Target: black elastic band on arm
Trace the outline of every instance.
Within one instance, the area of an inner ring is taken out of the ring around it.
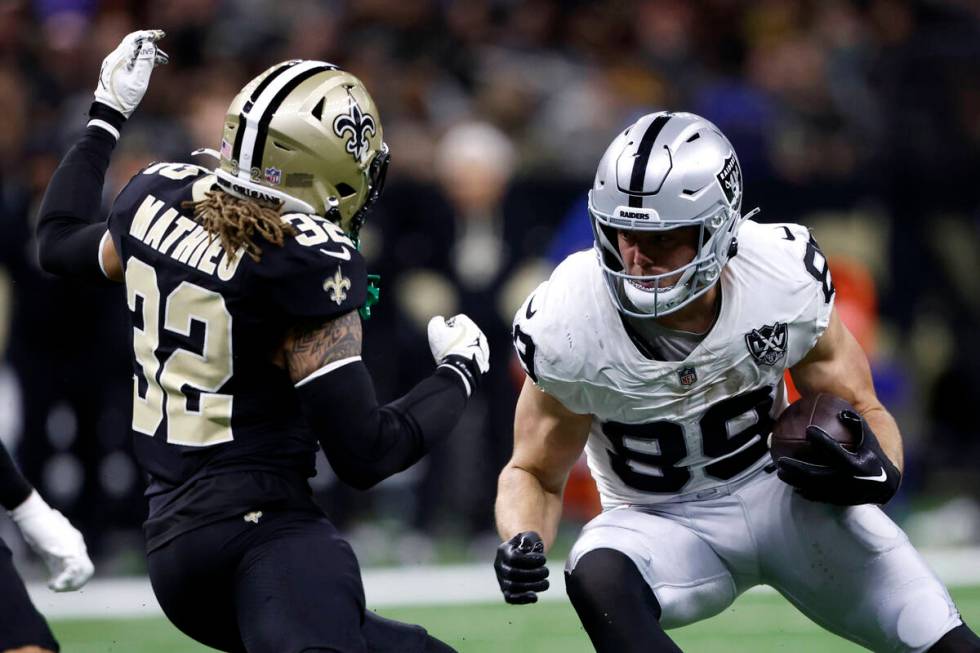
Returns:
[[[30,495],[33,490],[32,486],[23,476],[4,445],[0,441],[0,505],[7,510],[12,510],[22,504]]]
[[[112,135],[98,127],[90,126],[63,158],[50,181],[41,204],[37,232],[40,265],[43,269],[53,274],[80,278],[97,282],[107,282],[99,262],[100,258],[99,244],[107,228],[101,217],[102,194],[105,176],[116,140]]]
[[[370,373],[360,360],[355,360],[323,375],[302,383],[297,388],[304,413],[334,471],[341,480],[358,489],[366,489],[414,464],[450,433],[460,419],[466,404],[466,395],[458,376],[450,370],[439,370],[422,381],[400,399],[379,407]]]
[[[94,120],[102,120],[110,125],[118,131],[120,131],[126,119],[122,113],[106,105],[99,102],[93,102],[90,108],[89,113],[90,118]]]

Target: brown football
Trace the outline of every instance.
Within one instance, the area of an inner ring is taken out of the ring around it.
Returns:
[[[849,402],[830,394],[820,393],[812,396],[804,397],[792,404],[779,416],[774,425],[770,443],[770,454],[774,461],[781,457],[791,457],[817,464],[826,464],[821,451],[816,449],[806,440],[805,431],[808,426],[813,425],[821,428],[846,448],[853,451],[858,444],[853,436],[838,419],[838,415],[845,410],[857,412]]]

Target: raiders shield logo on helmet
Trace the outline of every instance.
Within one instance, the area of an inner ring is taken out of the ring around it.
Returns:
[[[742,187],[742,177],[738,161],[734,154],[725,159],[724,165],[721,170],[717,175],[718,181],[730,205],[735,205],[738,197],[740,196]]]
[[[786,324],[776,322],[772,325],[766,325],[758,329],[754,329],[745,335],[745,339],[748,349],[753,358],[761,365],[772,366],[786,354],[788,333]]]

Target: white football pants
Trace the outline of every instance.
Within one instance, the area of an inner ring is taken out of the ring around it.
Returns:
[[[603,512],[585,526],[569,556],[566,571],[571,572],[584,554],[599,547],[618,550],[632,559],[662,606],[661,624],[666,628],[682,626],[717,614],[729,606],[740,593],[760,583],[774,587],[814,622],[826,629],[874,651],[925,651],[961,621],[949,593],[900,530],[877,506],[865,505],[844,508],[804,500],[774,474],[760,471],[746,479],[719,488],[708,498],[644,506],[623,506]]]

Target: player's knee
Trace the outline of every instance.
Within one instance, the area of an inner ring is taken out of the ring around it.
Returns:
[[[601,548],[587,552],[580,558],[571,572],[566,575],[566,592],[577,611],[601,609],[607,611],[614,606],[623,604],[652,610],[656,618],[660,617],[661,609],[657,599],[632,560],[624,554],[613,549]]]
[[[13,649],[6,649],[1,653],[54,653],[50,649],[39,647],[40,646],[28,645],[30,646],[21,647]]]
[[[610,549],[597,549],[588,552],[580,558],[574,568],[566,576],[566,592],[574,606],[579,610],[583,607],[597,605],[601,606],[605,599],[615,597],[614,590],[618,580],[610,574],[609,564],[616,566],[617,561],[614,556],[623,555]]]
[[[369,650],[378,653],[455,653],[454,649],[429,635],[423,627],[414,624],[404,623],[382,617],[371,611],[366,611],[361,631]]]
[[[422,653],[457,653],[456,649],[454,649],[447,644],[429,635],[426,640],[425,647]]]
[[[928,653],[975,653],[980,652],[980,638],[963,623],[948,632],[932,647],[928,651]]]

